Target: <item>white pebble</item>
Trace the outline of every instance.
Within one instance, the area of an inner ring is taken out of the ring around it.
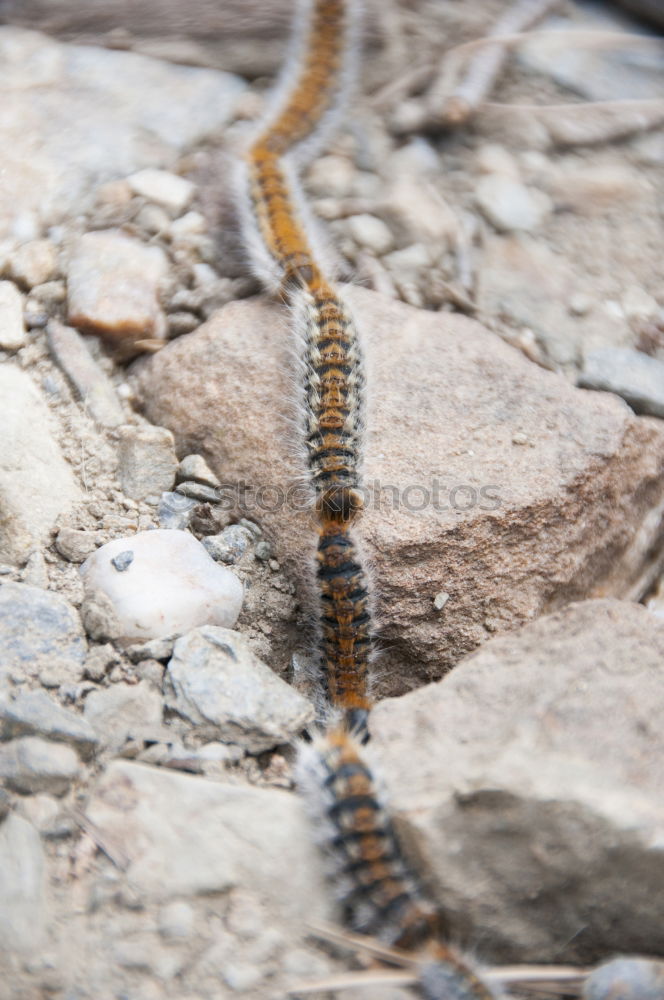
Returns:
[[[497,144],[484,144],[476,152],[476,165],[479,172],[486,174],[499,174],[519,181],[519,169],[513,156],[503,147]]]
[[[189,181],[168,171],[150,168],[146,168],[133,174],[127,178],[130,188],[137,194],[173,212],[178,214],[186,208],[192,199],[194,191],[194,185]]]
[[[366,214],[361,214],[350,217],[347,221],[350,232],[355,242],[380,255],[389,251],[393,245],[393,239],[391,231],[383,221],[372,215]]]
[[[243,601],[243,587],[238,578],[229,570],[216,564],[197,540],[186,531],[157,529],[114,540],[98,549],[80,568],[87,593],[102,591],[110,600],[120,624],[122,639],[126,641],[143,640],[181,634],[201,625],[210,624],[231,628],[237,620]]]
[[[25,345],[26,340],[23,316],[23,309],[22,296],[14,284],[8,281],[0,281],[0,347],[6,350],[17,350]]]
[[[479,180],[475,192],[477,204],[485,216],[498,230],[505,231],[519,230],[530,231],[536,229],[550,212],[552,207],[549,197],[542,192],[528,188],[520,182],[502,174],[491,174]]]

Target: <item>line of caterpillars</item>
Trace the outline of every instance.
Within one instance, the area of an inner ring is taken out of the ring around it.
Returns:
[[[404,857],[389,816],[382,803],[363,747],[368,738],[366,720],[369,708],[368,673],[373,647],[371,603],[367,576],[353,532],[363,507],[361,473],[365,386],[363,355],[354,319],[314,253],[316,237],[297,187],[297,171],[319,147],[345,98],[356,35],[356,0],[309,0],[298,12],[299,52],[292,55],[291,85],[281,84],[284,96],[244,154],[247,246],[254,249],[254,263],[267,286],[281,293],[292,307],[299,344],[300,391],[303,414],[302,438],[318,521],[317,576],[319,602],[320,678],[329,708],[326,731],[301,751],[297,781],[316,819],[322,844],[334,867],[333,875],[348,924],[405,949],[424,949],[438,972],[421,985],[429,1000],[489,1000],[497,995],[445,941],[444,925],[434,907],[428,904]]]

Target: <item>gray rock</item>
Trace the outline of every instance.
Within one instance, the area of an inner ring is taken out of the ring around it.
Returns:
[[[298,798],[289,792],[216,782],[199,777],[178,774],[118,759],[111,763],[94,790],[86,812],[90,820],[130,861],[124,877],[149,899],[166,900],[177,897],[224,892],[236,885],[257,892],[270,903],[274,923],[320,919],[327,910],[327,896],[322,885],[318,858],[312,844],[308,822]]]
[[[10,811],[11,807],[11,799],[8,793],[4,789],[0,788],[0,823],[3,821]]]
[[[664,962],[645,959],[623,957],[604,963],[591,972],[583,987],[583,1000],[660,1000],[664,995]]]
[[[226,124],[234,103],[246,86],[239,78],[220,72],[167,63],[131,53],[84,45],[61,44],[35,32],[2,27],[0,31],[0,61],[3,66],[3,104],[7,109],[0,130],[0,140],[5,151],[3,181],[0,197],[0,237],[46,226],[62,219],[73,209],[82,212],[99,182],[125,175],[144,166],[171,166],[179,152]],[[76,149],[76,169],[72,169],[71,150]]]
[[[664,362],[635,350],[628,348],[606,348],[593,351],[586,356],[583,369],[579,377],[578,384],[585,388],[612,392],[620,396],[638,413],[651,415],[664,418]]]
[[[130,353],[134,341],[146,338],[163,338],[165,331],[165,319],[159,303],[160,286],[167,273],[167,259],[160,247],[146,245],[115,230],[85,233],[73,247],[67,270],[68,316],[70,324],[88,332],[97,333],[116,343],[121,342],[128,344]]]
[[[150,640],[144,643],[133,644],[126,649],[127,654],[132,663],[138,663],[144,660],[153,659],[159,661],[166,661],[172,656],[175,640],[173,637],[168,637]]]
[[[581,602],[490,642],[460,663],[443,681],[378,705],[370,717],[371,747],[405,838],[420,860],[441,904],[454,918],[461,913],[489,959],[499,961],[593,961],[612,952],[658,953],[664,916],[664,873],[660,846],[664,840],[663,711],[664,624],[639,605],[608,600]]]
[[[160,726],[162,718],[162,699],[160,693],[148,682],[142,681],[137,684],[116,683],[107,688],[89,693],[85,701],[84,717],[105,747],[117,750],[130,738],[140,739],[142,733]]]
[[[87,595],[81,606],[81,618],[85,631],[90,638],[102,642],[118,639],[122,636],[123,629],[112,601],[103,591],[95,590]]]
[[[26,338],[23,314],[23,305],[22,296],[14,284],[8,281],[0,281],[0,348],[13,351],[23,347],[26,343]]]
[[[65,527],[60,529],[56,537],[55,544],[57,551],[70,562],[81,563],[97,548],[99,537],[95,532],[86,531]]]
[[[188,498],[194,499],[199,502],[216,503],[219,501],[219,492],[217,488],[214,488],[192,481],[178,483],[177,492]]]
[[[164,529],[185,530],[189,525],[192,513],[198,505],[198,501],[184,496],[180,493],[167,491],[161,495],[158,510],[159,526]]]
[[[77,714],[62,707],[43,691],[36,690],[19,694],[14,701],[4,703],[0,702],[0,739],[4,740],[23,735],[39,735],[54,741],[68,744],[76,749],[84,759],[93,756],[98,741],[93,730],[87,721]]]
[[[22,582],[30,586],[45,590],[47,590],[49,585],[49,580],[48,569],[43,554],[39,551],[34,551],[29,557],[23,570],[22,577]]]
[[[111,381],[92,357],[83,337],[74,329],[52,320],[48,325],[47,336],[50,351],[75,388],[76,392],[95,421],[103,427],[117,427],[125,421],[121,405]]]
[[[214,560],[230,564],[237,562],[245,553],[253,540],[251,533],[245,528],[238,524],[234,524],[226,527],[221,533],[203,538],[202,543],[207,551]]]
[[[217,477],[212,471],[203,457],[197,454],[191,454],[184,457],[180,462],[177,471],[177,481],[180,482],[191,480],[213,488],[219,487],[220,483]]]
[[[86,651],[86,643],[77,611],[60,595],[20,583],[5,583],[0,586],[0,675],[9,672],[35,678],[43,668],[56,669],[62,673],[63,679],[79,680]]]
[[[288,742],[314,719],[314,710],[310,703],[276,675],[255,656],[244,638],[232,630],[209,626],[194,630],[176,641],[173,656],[169,663],[164,683],[167,705],[197,725],[211,727],[222,740],[238,743],[254,753]]]
[[[173,485],[178,462],[175,454],[173,434],[163,427],[127,425],[119,431],[119,467],[118,474],[123,492],[130,498],[137,500],[169,490]]]
[[[38,833],[31,824],[13,813],[0,826],[0,884],[2,888],[2,904],[0,908],[0,951],[31,951],[42,942],[48,915],[48,905],[46,871],[46,860]]]
[[[531,231],[537,228],[551,211],[552,205],[548,196],[542,192],[528,188],[518,180],[502,174],[491,174],[481,178],[476,186],[475,195],[478,206],[489,221],[500,231],[509,231],[518,230]]]
[[[50,417],[44,401],[28,375],[12,363],[0,366],[0,425],[2,429],[2,448],[0,455],[0,559],[19,563],[25,560],[33,550],[48,541],[50,533],[58,516],[67,512],[81,496],[70,466],[66,463],[50,430]]]
[[[75,752],[69,747],[58,743],[47,741],[35,736],[25,736],[0,746],[0,778],[4,779],[9,787],[23,793],[48,792],[55,795],[64,794],[79,774],[79,761]]]

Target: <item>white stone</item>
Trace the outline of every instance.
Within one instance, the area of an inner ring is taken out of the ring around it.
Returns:
[[[20,693],[13,702],[0,703],[0,739],[6,739],[24,735],[37,735],[58,742],[66,743],[77,749],[82,757],[91,757],[97,745],[97,740],[94,732],[87,721],[77,714],[64,708],[43,691],[38,689],[32,691]]]
[[[483,145],[477,150],[475,160],[478,171],[485,174],[500,174],[519,181],[519,168],[512,154],[504,147],[497,144],[489,143]]]
[[[30,823],[20,816],[11,813],[0,825],[0,885],[2,889],[2,903],[0,907],[0,951],[30,951],[40,944],[44,932],[47,916],[46,860],[38,833]]]
[[[350,233],[355,241],[378,255],[388,252],[393,246],[393,237],[389,228],[381,219],[369,214],[359,214],[348,218],[347,223]]]
[[[0,281],[0,348],[7,350],[17,350],[25,345],[26,338],[23,314],[23,300],[22,296],[14,284],[8,281]]]
[[[478,206],[489,221],[498,229],[502,231],[522,230],[531,231],[537,228],[552,210],[552,203],[547,195],[535,189],[530,189],[517,180],[503,174],[494,173],[481,178],[476,187],[475,195]]]
[[[118,474],[123,492],[129,497],[135,500],[141,500],[151,495],[156,496],[171,489],[174,483],[178,465],[172,433],[164,427],[128,425],[119,429],[119,463]]]
[[[352,194],[355,171],[353,164],[347,157],[336,155],[328,155],[317,158],[308,173],[308,188],[315,194],[326,197],[345,198]]]
[[[159,246],[147,246],[115,230],[85,233],[73,246],[67,269],[68,286],[68,319],[71,324],[85,331],[102,334],[114,340],[129,338],[158,338],[164,335],[165,322],[159,301],[160,282],[165,278],[168,267],[165,255]]]
[[[87,592],[102,591],[110,599],[121,625],[122,637],[125,641],[138,641],[184,633],[200,625],[211,624],[231,628],[235,624],[242,605],[243,589],[241,581],[229,570],[214,563],[203,547],[191,534],[180,530],[157,529],[114,540],[98,549],[80,568]]]
[[[455,213],[430,181],[425,179],[417,181],[407,176],[395,180],[388,190],[383,202],[383,212],[401,226],[408,239],[430,242],[448,245],[453,243],[459,230],[459,221]]]
[[[12,253],[9,263],[10,276],[21,285],[31,288],[49,281],[54,277],[57,269],[57,255],[56,248],[50,240],[41,239],[31,241],[20,246]]]
[[[135,193],[177,214],[181,213],[188,205],[193,197],[194,185],[188,180],[168,171],[152,168],[147,168],[130,175],[127,179],[129,185]]]
[[[239,634],[228,629],[207,626],[192,631],[176,641],[173,655],[168,666],[164,685],[168,706],[199,726],[212,727],[222,739],[240,744],[251,752],[258,753],[292,740],[314,717],[314,710],[310,703],[280,678],[254,654],[246,640]]]
[[[322,886],[320,862],[312,842],[309,824],[299,799],[290,792],[211,781],[205,778],[174,773],[123,760],[112,761],[95,788],[85,814],[130,862],[125,878],[148,898],[166,901],[174,897],[224,892],[237,885],[257,893],[270,905],[272,923],[320,919],[327,910],[327,894]]]
[[[648,320],[653,318],[658,312],[659,307],[657,302],[646,290],[639,286],[635,285],[629,286],[621,297],[621,304],[625,315],[628,320]]]
[[[5,364],[0,367],[0,426],[2,430],[2,446],[0,453],[0,561],[21,562],[47,541],[57,517],[69,511],[81,495],[70,467],[65,461],[49,428],[50,417],[43,399],[29,376],[15,365]]]

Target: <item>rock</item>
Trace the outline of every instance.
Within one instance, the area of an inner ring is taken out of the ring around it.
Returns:
[[[380,219],[370,214],[362,214],[349,217],[346,224],[354,241],[377,255],[381,255],[393,249],[394,242],[392,234],[388,226]]]
[[[75,821],[62,810],[60,802],[52,796],[44,793],[40,793],[20,799],[17,804],[17,812],[32,824],[42,837],[53,839],[71,835],[75,828]]]
[[[124,628],[116,612],[115,605],[109,596],[101,591],[93,589],[85,598],[81,607],[81,619],[86,633],[91,639],[104,642],[121,638]]]
[[[244,638],[231,630],[207,626],[194,630],[176,641],[172,658],[167,667],[164,688],[168,706],[198,726],[212,727],[221,739],[239,744],[255,754],[281,744],[289,742],[315,717],[312,705],[255,656]]]
[[[651,192],[647,183],[639,174],[628,166],[619,162],[603,163],[599,162],[588,166],[574,166],[560,171],[553,177],[552,192],[558,207],[573,211],[582,216],[604,216],[618,205],[624,205],[645,200]]]
[[[23,314],[23,303],[21,294],[13,283],[8,281],[0,281],[0,348],[12,351],[17,350],[26,345],[26,338]]]
[[[31,241],[20,246],[12,252],[9,264],[9,274],[17,283],[25,288],[29,289],[49,281],[54,277],[57,271],[57,256],[56,249],[51,241],[43,239]]]
[[[480,178],[476,186],[475,195],[478,206],[487,219],[500,231],[511,231],[518,230],[531,231],[539,227],[552,208],[551,202],[547,195],[535,189],[529,189],[519,181],[505,174],[494,174]]]
[[[0,195],[0,239],[12,234],[16,239],[30,239],[43,228],[61,220],[74,210],[78,215],[91,205],[96,185],[147,166],[171,166],[180,151],[188,148],[227,123],[235,101],[246,87],[243,81],[226,73],[180,65],[176,66],[135,54],[86,45],[61,44],[38,33],[4,26],[0,30],[0,60],[3,66],[3,106],[6,110],[0,130],[3,151],[3,183]],[[71,151],[76,149],[76,164],[73,170]],[[36,24],[30,16],[28,26]]]
[[[199,501],[184,496],[178,492],[166,491],[161,496],[158,511],[159,526],[164,529],[184,530],[189,526],[193,512],[199,505]]]
[[[131,645],[125,650],[132,663],[138,663],[144,660],[153,659],[159,661],[166,661],[170,659],[173,653],[174,641],[173,637],[154,639],[144,643]]]
[[[564,378],[543,370],[465,317],[419,312],[360,288],[345,290],[364,335],[370,378],[364,481],[372,488],[358,529],[374,569],[384,652],[374,667],[377,693],[397,693],[437,677],[496,631],[506,631],[571,600],[600,592],[617,596],[639,590],[643,565],[656,538],[662,494],[661,464],[664,453],[664,431],[658,422],[634,417],[619,399],[575,390]],[[315,532],[307,526],[306,515],[288,503],[288,490],[301,484],[302,468],[293,461],[294,448],[280,416],[288,411],[293,385],[285,363],[292,346],[286,314],[278,307],[258,299],[230,304],[192,335],[168,346],[145,365],[137,388],[150,418],[173,429],[180,450],[200,449],[227,484],[237,483],[236,503],[248,517],[256,517],[273,544],[275,557],[307,595]],[[432,603],[439,592],[451,595],[441,616]],[[512,444],[517,433],[526,433],[531,446]],[[268,490],[282,502],[258,505]],[[260,456],[270,454],[269,468]]]
[[[628,348],[607,348],[589,353],[585,359],[584,367],[579,377],[578,384],[584,388],[612,392],[622,397],[636,412],[664,418],[664,362],[635,350]]]
[[[107,688],[91,692],[86,698],[84,708],[84,718],[106,748],[118,751],[129,738],[140,739],[143,732],[151,732],[162,723],[162,701],[160,693],[148,682],[142,681],[137,684],[116,683]]]
[[[125,420],[121,405],[111,381],[92,357],[83,337],[74,329],[52,320],[48,323],[47,336],[50,351],[57,363],[67,376],[86,409],[100,426],[110,428],[119,426]]]
[[[212,488],[196,482],[183,482],[178,484],[177,488],[177,492],[190,499],[193,499],[201,503],[218,503],[220,496],[218,488]]]
[[[203,778],[167,772],[139,764],[119,760],[112,762],[97,784],[87,809],[87,817],[130,861],[125,877],[147,898],[166,901],[172,898],[223,892],[237,885],[256,892],[271,905],[274,924],[313,921],[327,911],[327,898],[321,882],[319,860],[312,844],[308,822],[298,798],[285,791],[214,782]]]
[[[209,467],[202,455],[192,454],[184,457],[178,465],[177,474],[177,481],[181,482],[189,480],[193,480],[214,489],[220,486],[219,480]]]
[[[608,600],[577,602],[510,635],[491,640],[439,683],[377,706],[370,717],[371,746],[400,824],[445,910],[468,918],[472,938],[482,940],[487,959],[502,962],[587,962],[619,950],[655,954],[661,947],[664,883],[660,846],[664,829],[661,759],[664,750],[662,665],[664,654],[664,625],[639,605]]]
[[[30,586],[40,589],[47,590],[49,586],[49,578],[47,566],[43,554],[37,550],[30,555],[24,568],[22,576],[22,582]]]
[[[240,525],[235,524],[227,526],[221,533],[203,538],[202,543],[209,555],[216,561],[232,564],[238,561],[246,552],[253,539],[249,531]]]
[[[45,668],[61,672],[64,679],[75,681],[80,678],[86,651],[86,643],[75,608],[59,595],[20,583],[5,583],[0,586],[0,676],[10,673],[22,677],[35,677]]]
[[[84,675],[97,682],[103,680],[110,668],[119,662],[119,655],[113,646],[109,643],[92,647],[86,657],[84,669]]]
[[[347,157],[338,155],[325,155],[315,159],[307,174],[307,188],[314,194],[322,197],[345,198],[352,195],[355,176],[355,170],[353,164]]]
[[[2,905],[0,909],[0,951],[12,952],[16,950],[30,952],[41,944],[48,916],[46,861],[39,835],[31,824],[13,813],[0,826],[0,884],[2,888]]]
[[[175,900],[166,904],[160,908],[158,919],[159,933],[168,940],[181,940],[190,938],[194,930],[195,918],[195,912],[191,905],[183,900]]]
[[[21,693],[11,702],[0,702],[0,739],[4,740],[24,735],[38,735],[54,741],[68,744],[76,749],[82,757],[87,759],[93,755],[98,742],[94,732],[85,719],[75,713],[63,708],[43,691],[36,690],[28,692]]]
[[[492,143],[487,143],[479,147],[475,155],[475,164],[478,171],[485,174],[501,174],[516,180],[520,179],[518,166],[512,154],[503,146]]]
[[[163,427],[140,426],[128,425],[119,431],[119,478],[123,492],[132,499],[139,500],[151,495],[159,495],[173,486],[178,463],[174,448],[174,441],[172,433]]]
[[[115,342],[126,341],[131,345],[135,340],[162,338],[165,334],[165,319],[159,303],[159,288],[167,273],[167,260],[162,250],[155,246],[147,246],[114,230],[87,233],[80,237],[74,246],[68,263],[68,319],[71,324],[87,332],[100,334]]]
[[[632,958],[624,957],[604,963],[590,973],[583,987],[583,1000],[634,1000],[660,1000],[664,993],[664,962],[650,960],[643,958]]]
[[[96,549],[99,540],[97,533],[64,527],[60,529],[56,537],[55,544],[56,548],[61,555],[70,562],[81,563]]]
[[[27,374],[13,364],[0,365],[0,425],[2,429],[2,447],[0,455],[0,560],[19,563],[27,559],[32,551],[47,542],[57,517],[69,511],[81,495],[70,467],[65,461],[51,432],[49,414],[43,399]]]
[[[177,215],[181,214],[188,205],[194,195],[194,185],[186,179],[167,171],[151,168],[146,168],[128,177],[127,181],[133,192],[144,197],[148,200],[162,206]]]
[[[17,791],[25,793],[46,792],[56,795],[64,794],[79,774],[79,763],[77,755],[70,747],[57,743],[47,741],[35,736],[25,736],[0,746],[0,777],[6,781],[7,785]]]
[[[406,239],[421,241],[448,246],[452,244],[459,229],[459,222],[454,212],[442,197],[431,182],[413,179],[409,177],[400,177],[391,184],[382,203],[382,211],[402,230]]]
[[[232,572],[216,565],[199,542],[185,531],[157,529],[114,540],[101,547],[80,567],[87,593],[101,591],[111,602],[120,624],[120,637],[126,641],[141,641],[172,636],[204,624],[211,624],[233,627],[243,604],[243,585]],[[122,571],[112,562],[127,553],[134,555],[131,561]]]

